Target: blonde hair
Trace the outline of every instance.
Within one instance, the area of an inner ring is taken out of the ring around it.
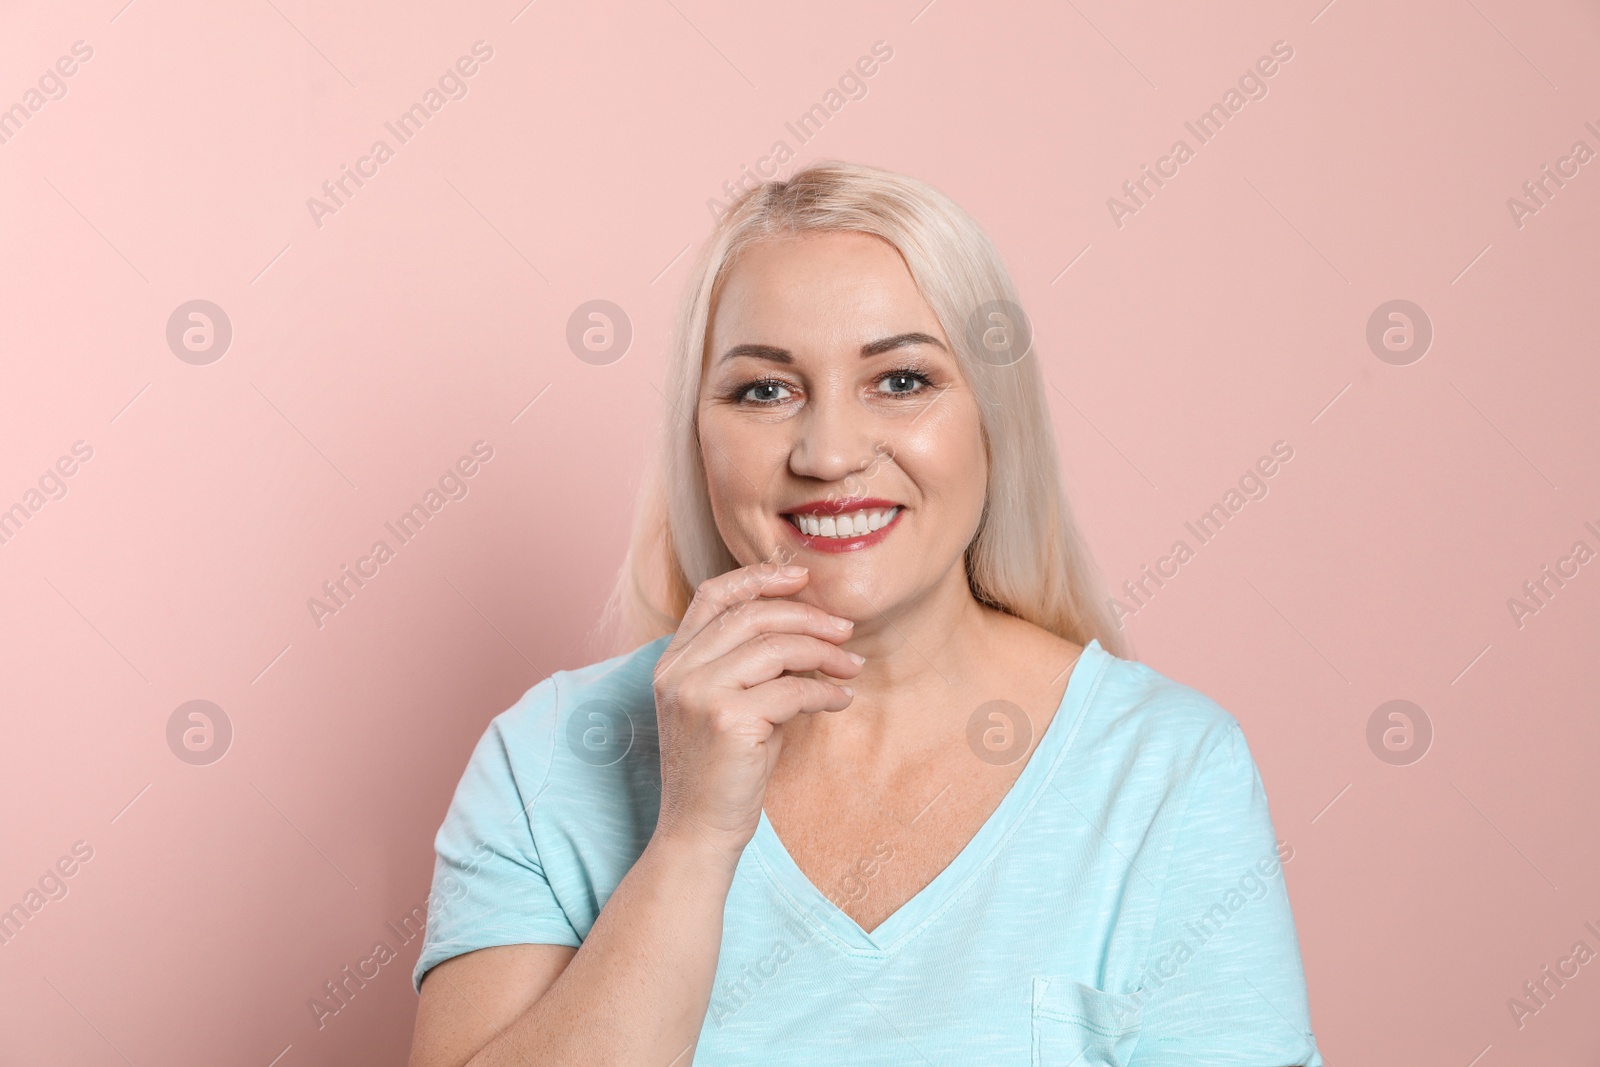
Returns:
[[[601,622],[621,652],[676,630],[700,582],[740,566],[724,544],[713,520],[697,433],[698,396],[712,303],[741,249],[763,240],[836,230],[874,234],[896,247],[952,345],[964,378],[975,394],[989,458],[987,495],[982,519],[965,557],[973,597],[1082,646],[1095,637],[1106,650],[1121,656],[1126,648],[1100,578],[1062,487],[1054,438],[1036,351],[1004,366],[978,351],[979,339],[967,325],[976,309],[996,303],[1021,310],[1014,286],[999,254],[976,222],[948,197],[923,182],[877,167],[821,160],[783,181],[769,181],[749,190],[729,207],[700,251],[682,294],[669,351],[661,439],[639,491],[630,546]]]

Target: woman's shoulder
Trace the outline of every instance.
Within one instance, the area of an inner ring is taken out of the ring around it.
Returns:
[[[608,768],[650,766],[656,747],[656,700],[654,696],[654,667],[670,639],[670,634],[608,659],[553,673],[527,689],[517,701],[490,720],[477,743],[470,763],[491,776],[516,781],[518,789],[542,790],[571,776],[589,777]]]
[[[654,732],[654,669],[670,639],[670,634],[607,659],[571,669],[558,670],[534,685],[490,723],[491,728],[508,737],[546,737],[569,726],[579,733],[601,720],[613,720],[619,730],[624,723]]]
[[[1138,660],[1125,659],[1101,649],[1103,663],[1090,698],[1098,714],[1094,716],[1103,732],[1102,745],[1117,739],[1130,750],[1152,759],[1197,761],[1221,744],[1231,743],[1242,734],[1239,720],[1212,697]]]

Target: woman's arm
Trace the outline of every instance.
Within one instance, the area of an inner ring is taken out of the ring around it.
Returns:
[[[484,949],[447,960],[430,970],[423,983],[410,1067],[491,1067],[538,1064],[635,1064],[641,1067],[682,1067],[689,1062],[708,1007],[721,942],[723,911],[733,872],[724,855],[704,844],[657,834],[608,900],[582,946],[524,945]]]
[[[704,1023],[721,948],[723,912],[739,858],[759,823],[766,784],[781,749],[781,725],[798,714],[843,710],[852,703],[852,691],[806,673],[851,679],[865,660],[840,648],[854,625],[812,606],[782,599],[805,587],[806,570],[756,564],[702,582],[677,631],[656,665],[653,684],[662,774],[661,804],[654,834],[576,949],[551,945],[508,946],[463,954],[431,968],[423,983],[410,1067],[601,1064],[631,1067],[686,1067]]]

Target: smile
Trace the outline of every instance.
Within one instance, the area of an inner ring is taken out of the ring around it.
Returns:
[[[782,516],[794,531],[798,540],[807,547],[823,551],[843,551],[867,547],[884,539],[889,529],[895,524],[904,507],[884,501],[864,501],[854,505],[853,510],[841,510],[839,504],[817,503]]]

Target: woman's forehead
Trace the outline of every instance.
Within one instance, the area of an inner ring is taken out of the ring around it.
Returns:
[[[827,233],[762,241],[743,250],[728,273],[713,306],[708,331],[708,350],[718,351],[737,343],[766,343],[779,345],[805,338],[815,343],[859,344],[883,336],[918,329],[940,336],[937,318],[926,303],[894,245],[873,235],[850,232]]]

